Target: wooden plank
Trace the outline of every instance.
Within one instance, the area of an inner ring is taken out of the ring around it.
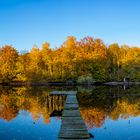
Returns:
[[[71,132],[65,131],[61,131],[61,133],[59,135],[60,138],[72,138],[70,139],[75,138],[88,138],[88,134],[87,131],[83,131],[81,130],[79,131],[69,131]]]
[[[64,120],[61,122],[65,125],[73,125],[71,124],[76,125],[81,124],[82,125],[84,123],[83,120],[79,119],[81,120],[72,120],[74,121],[71,120],[73,122],[68,122],[69,120]]]
[[[62,122],[60,131],[59,136],[59,140],[65,140],[63,139],[67,140],[65,139],[74,140],[89,139],[89,135],[86,127],[80,113],[79,108],[78,102],[76,96],[76,94],[71,94],[72,92],[68,94],[67,97],[63,113],[62,118]]]
[[[74,95],[68,95],[67,100],[66,98],[66,102],[68,100],[77,100],[76,96]]]
[[[84,138],[88,139],[89,137],[89,133],[88,135],[87,131],[73,131],[67,132],[69,131],[64,131],[59,134],[59,138],[72,139],[84,139]]]
[[[54,92],[50,92],[50,94],[57,95],[70,95],[68,94],[72,95],[75,95],[76,93],[76,91],[52,91]]]
[[[86,129],[87,130],[85,125],[82,123],[72,124],[74,123],[69,124],[71,123],[64,123],[61,128],[62,129],[67,127],[69,129],[73,129],[74,128],[79,129],[77,128],[82,129]]]
[[[70,117],[66,117],[62,116],[61,119],[63,120],[68,119],[66,120],[71,119],[81,119],[81,115],[80,117],[78,116],[74,117],[68,116]],[[82,120],[83,120],[83,119],[82,118]]]
[[[82,120],[81,116],[72,117],[70,116],[68,117],[62,117],[62,121],[65,122],[66,121],[68,123],[72,123],[76,121],[77,123],[81,122],[84,123],[83,118]]]
[[[76,95],[77,92],[73,91],[54,91],[49,94],[56,95],[67,95],[66,101],[62,117],[62,122],[60,131],[59,136],[58,135],[59,140],[67,140],[65,139],[74,140],[83,140],[81,139],[85,140],[89,139],[89,135],[87,129],[83,120],[80,113],[79,108],[79,107]]]
[[[79,104],[78,103],[77,99],[73,99],[75,98],[71,99],[66,99],[66,103],[74,104],[73,103]]]
[[[78,104],[78,101],[76,100],[72,100],[74,101],[66,101],[66,103],[73,104]]]
[[[75,125],[77,126],[73,126],[69,127],[71,126],[61,128],[61,131],[87,131],[86,127],[83,126],[82,128],[81,125]]]
[[[64,109],[67,110],[71,109],[72,110],[80,108],[79,107],[79,105],[77,104],[67,104],[69,103],[65,104],[65,105]]]
[[[72,97],[67,98],[66,101],[70,101],[77,100],[77,98],[72,96]],[[71,96],[71,95],[70,94],[70,96]]]
[[[70,94],[69,92],[67,99],[70,98],[76,98],[76,94],[72,94],[74,93]]]
[[[80,117],[81,115],[79,111],[77,110],[64,110],[63,113],[63,117]]]
[[[75,95],[68,95],[66,99],[66,103],[73,104],[78,104],[78,103],[77,99]]]

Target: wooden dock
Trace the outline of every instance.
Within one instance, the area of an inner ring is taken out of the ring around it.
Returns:
[[[62,122],[61,127],[58,138],[60,140],[67,140],[65,139],[74,140],[85,140],[89,139],[90,136],[89,135],[87,129],[83,120],[80,113],[79,109],[78,100],[77,102],[76,92],[72,91],[73,92],[66,92],[60,93],[54,92],[55,95],[55,93],[59,94],[63,94],[67,95],[66,101],[62,117]]]

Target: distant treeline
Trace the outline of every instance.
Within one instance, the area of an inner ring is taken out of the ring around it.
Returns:
[[[131,81],[140,81],[140,47],[130,47],[126,45],[120,46],[115,43],[108,46],[104,44],[102,40],[98,39],[94,39],[91,37],[86,37],[78,42],[75,37],[71,36],[58,48],[50,48],[49,43],[44,43],[40,49],[36,46],[33,47],[30,52],[18,53],[16,49],[11,46],[7,45],[0,48],[0,82],[22,81],[24,82],[28,81],[29,82],[37,81],[35,82],[47,82],[49,81],[54,82],[58,81],[63,82],[69,80],[79,81],[85,79],[89,80],[93,82],[118,81],[123,81],[124,77]]]

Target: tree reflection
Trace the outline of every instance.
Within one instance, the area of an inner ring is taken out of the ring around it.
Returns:
[[[91,89],[85,88],[87,89],[78,88],[78,95],[77,95],[82,116],[89,130],[90,129],[96,127],[101,127],[104,123],[107,117],[108,118],[114,120],[114,121],[120,119],[118,118],[125,119],[126,119],[130,117],[135,117],[140,115],[140,87],[132,87],[125,90],[121,87],[105,87],[102,86],[98,87],[94,87]],[[24,110],[29,112],[34,121],[35,124],[41,116],[42,117],[44,123],[49,124],[50,122],[50,117],[53,116],[57,116],[58,120],[61,115],[64,105],[66,97],[61,95],[54,96],[49,94],[50,90],[51,91],[50,87],[48,91],[48,89],[44,89],[40,88],[38,89],[30,87],[21,87],[16,88],[6,87],[4,88],[0,87],[0,118],[1,118],[7,121],[10,121],[15,118],[19,114],[20,110]]]
[[[123,88],[121,87],[97,87],[93,88],[91,93],[87,92],[87,94],[84,88],[83,92],[84,91],[83,93],[81,89],[79,95],[78,93],[78,98],[80,106],[80,111],[86,124],[89,130],[90,129],[96,127],[100,127],[104,124],[105,120],[107,117],[113,120],[118,120],[119,118],[124,119],[126,119],[130,117],[135,117],[140,115],[140,95],[139,90],[140,92],[140,87],[132,87],[129,89],[123,90]]]
[[[48,91],[32,89],[31,87],[29,88],[22,87],[20,88],[8,88],[10,89],[4,88],[6,89],[0,88],[0,118],[1,118],[7,121],[10,121],[15,118],[18,114],[20,110],[25,110],[31,113],[32,119],[34,120],[34,124],[40,117],[43,117],[43,121],[47,124],[50,123],[50,115],[52,116],[54,115],[52,115],[54,111],[57,112],[62,112],[62,111],[64,107],[65,98],[67,98],[63,95],[58,95],[56,96],[50,95]],[[57,116],[56,112],[55,115]]]

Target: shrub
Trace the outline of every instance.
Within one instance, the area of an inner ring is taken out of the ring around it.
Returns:
[[[79,84],[90,85],[96,82],[95,81],[94,79],[93,79],[91,74],[87,74],[89,75],[83,75],[78,77],[77,83]]]

